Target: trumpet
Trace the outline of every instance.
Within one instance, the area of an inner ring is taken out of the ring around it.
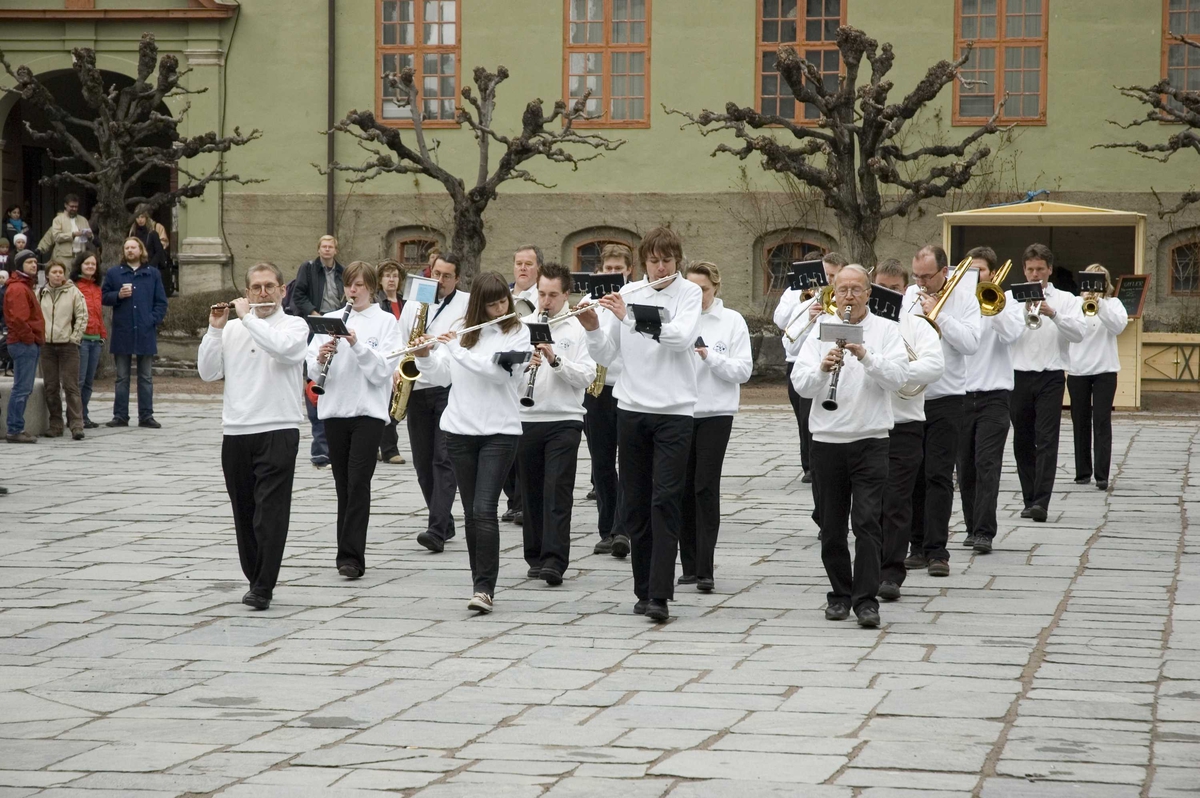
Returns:
[[[312,393],[318,396],[324,395],[325,391],[324,386],[329,372],[334,353],[331,353],[324,363],[316,381],[312,388]],[[343,324],[345,323],[353,309],[352,303],[347,302],[342,319]]]
[[[1025,319],[1025,324],[1028,329],[1033,330],[1039,329],[1042,325],[1041,317],[1039,312],[1043,302],[1042,300],[1027,302],[1027,309]]]
[[[822,408],[828,411],[835,411],[838,409],[837,392],[840,376],[844,361],[844,347],[846,343],[846,339],[837,339],[838,350],[842,350],[842,359],[834,368],[827,398],[822,403]],[[844,310],[843,319],[844,324],[849,324],[853,307],[847,305]]]
[[[976,296],[979,303],[982,315],[990,317],[997,315],[1003,311],[1006,304],[1006,298],[1003,291],[1002,284],[1012,266],[1012,262],[1010,258],[999,271],[994,274],[992,281],[979,283],[976,289]]]
[[[811,301],[802,306],[784,328],[784,334],[792,344],[805,335],[820,317],[820,314],[812,319],[794,335],[788,332],[792,325],[810,311],[812,305]],[[819,302],[826,314],[836,316],[837,308],[833,293],[833,285],[826,285],[821,288],[820,292],[813,301]]]
[[[1098,314],[1100,306],[1099,302],[1099,298],[1096,292],[1085,292],[1082,306],[1082,311],[1085,316],[1092,317]]]
[[[535,403],[533,396],[539,366],[530,366],[528,373],[529,375],[525,395],[521,397],[520,404],[524,407],[533,407]],[[539,318],[539,323],[546,324],[550,315],[544,309]]]

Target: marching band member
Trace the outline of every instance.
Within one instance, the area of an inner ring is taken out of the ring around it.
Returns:
[[[891,397],[894,425],[888,436],[888,476],[882,504],[882,563],[878,598],[890,601],[899,600],[906,573],[904,562],[911,537],[914,489],[921,472],[925,419],[925,391],[908,399],[893,391]],[[899,323],[899,333],[910,349],[908,384],[928,386],[943,376],[945,360],[941,342],[932,327],[914,314],[902,312]],[[909,274],[899,260],[890,257],[877,266],[873,277],[877,285],[903,295],[908,288]]]
[[[787,366],[787,388],[789,400],[798,423],[802,472],[801,482],[812,483],[810,449],[812,437],[808,426],[811,407],[811,401],[800,396],[795,390],[790,377],[797,356],[810,330],[806,330],[793,341],[789,338],[788,322],[794,319],[801,306],[801,291],[788,288],[783,293],[773,315],[774,324],[782,331],[781,340],[785,350],[785,359]],[[831,286],[838,271],[848,263],[848,259],[836,252],[830,252],[821,257],[827,280]],[[793,322],[793,334],[799,333],[803,326],[821,313],[820,291],[810,300],[807,315]]]
[[[238,317],[229,320],[229,308],[222,303],[211,308],[209,328],[198,349],[197,366],[201,379],[209,382],[224,379],[222,466],[231,503],[240,562],[250,588],[241,601],[249,607],[265,610],[269,607],[281,565],[288,531],[295,468],[300,436],[299,430],[306,417],[303,401],[303,366],[307,349],[308,328],[302,319],[283,313],[281,303],[285,293],[283,273],[274,264],[262,262],[251,267],[246,275],[247,295],[231,303]],[[269,306],[250,309],[250,301]]]
[[[1104,274],[1105,290],[1097,299],[1097,314],[1083,317],[1085,329],[1083,340],[1069,345],[1069,367],[1066,382],[1071,401],[1076,475],[1075,484],[1088,484],[1093,474],[1092,440],[1094,436],[1095,455],[1094,470],[1096,488],[1108,490],[1112,440],[1111,416],[1120,368],[1117,339],[1128,324],[1128,313],[1121,301],[1113,295],[1115,289],[1108,270],[1100,264],[1091,264],[1084,272]],[[1081,297],[1077,302],[1082,311],[1083,301]]]
[[[677,582],[682,585],[695,584],[703,593],[714,590],[714,556],[720,525],[720,491],[722,467],[740,397],[740,387],[752,374],[753,361],[748,328],[742,316],[717,298],[721,283],[720,271],[713,263],[697,262],[688,266],[685,277],[702,289],[700,322],[695,352],[699,359],[696,368],[697,401],[682,505],[682,525],[680,535],[680,556],[683,573]]]
[[[513,282],[509,284],[515,304],[523,304],[517,300],[523,300],[532,308],[538,308],[538,277],[544,262],[542,250],[534,244],[520,246],[513,254]],[[515,461],[504,484],[507,507],[500,520],[520,525],[523,523],[523,504],[522,489]]]
[[[595,310],[580,314],[579,320],[588,333],[589,351],[598,363],[609,366],[620,353],[624,366],[613,393],[618,403],[618,435],[620,455],[620,487],[623,505],[622,530],[630,535],[636,612],[658,622],[669,619],[669,601],[673,599],[674,579],[686,471],[691,442],[694,406],[697,400],[695,340],[701,313],[701,288],[677,275],[682,258],[682,239],[668,227],[653,228],[640,242],[639,257],[645,278],[601,299],[599,304],[609,311],[603,327]],[[635,292],[633,304],[663,308],[670,318],[639,333],[635,314],[623,297]],[[642,290],[649,282],[674,275],[676,279],[650,290]]]
[[[456,489],[455,476],[440,423],[441,416],[447,405],[450,388],[448,383],[438,384],[422,373],[415,383],[408,404],[406,421],[413,462],[419,485],[428,509],[427,529],[417,536],[418,543],[433,552],[442,553],[445,544],[455,533],[452,511]],[[462,321],[469,301],[469,293],[459,290],[458,256],[450,253],[436,255],[429,276],[438,281],[437,305],[428,308],[426,334],[436,337],[449,331]],[[419,302],[408,302],[403,309],[399,323],[401,337],[404,342],[409,341],[421,307]]]
[[[519,395],[527,377],[522,369],[497,362],[498,354],[530,351],[529,329],[516,317],[461,335],[454,331],[443,333],[435,339],[447,345],[415,351],[418,368],[438,384],[450,384],[448,400],[440,419],[463,503],[465,534],[475,591],[467,607],[480,613],[492,612],[499,565],[499,532],[498,501],[505,478],[515,458],[522,429],[519,411]],[[506,282],[499,273],[487,272],[476,277],[461,328],[472,327],[513,313],[513,299]],[[433,336],[424,336],[423,341],[432,342]]]
[[[947,543],[954,496],[953,475],[958,455],[966,375],[966,357],[975,353],[979,347],[981,316],[973,291],[959,290],[951,293],[942,306],[937,322],[940,328],[944,363],[943,375],[925,389],[923,443],[923,476],[918,477],[912,499],[913,513],[910,556],[905,563],[908,568],[926,568],[930,576],[948,576],[950,572]],[[918,251],[912,260],[912,273],[916,284],[908,289],[906,310],[928,315],[944,291],[948,290],[949,266],[946,253],[939,245],[928,245]]]
[[[848,343],[843,347],[819,340],[819,332],[808,336],[793,369],[792,380],[799,394],[814,401],[809,425],[813,435],[812,456],[821,465],[813,472],[821,526],[822,560],[831,585],[825,617],[829,620],[845,620],[853,608],[861,627],[878,627],[880,620],[876,595],[880,580],[881,506],[888,475],[889,431],[893,425],[892,403],[889,394],[905,384],[909,372],[905,346],[892,323],[871,314],[867,306],[871,281],[864,267],[854,264],[842,268],[835,281],[835,296],[841,315],[849,311],[849,323],[863,328],[863,344]],[[822,401],[828,398],[835,369],[838,373],[836,409],[825,409]],[[851,519],[856,539],[853,572],[847,542],[847,520]],[[842,324],[841,318],[823,324]]]
[[[1026,281],[1042,283],[1045,299],[1035,310],[1030,304],[1024,311],[1043,321],[1035,330],[1028,322],[1011,348],[1014,373],[1014,385],[1010,402],[1010,414],[1014,430],[1013,448],[1025,506],[1020,517],[1046,522],[1055,477],[1065,377],[1064,372],[1069,363],[1069,344],[1083,341],[1086,328],[1079,305],[1073,295],[1059,290],[1048,282],[1053,269],[1053,254],[1047,246],[1036,242],[1025,249],[1022,258]],[[1010,290],[1006,295],[1007,302],[1014,301]]]
[[[585,392],[584,401],[585,413],[584,424],[597,503],[599,540],[592,551],[596,554],[609,554],[618,558],[625,558],[630,552],[630,538],[621,531],[620,497],[617,467],[617,404],[613,391],[622,369],[622,357],[618,352],[605,369],[603,388],[597,396]],[[632,278],[633,254],[629,247],[622,244],[612,243],[605,246],[601,253],[601,273],[623,275],[627,281]]]
[[[584,417],[583,394],[595,377],[595,363],[588,353],[585,330],[574,317],[552,326],[553,344],[537,343],[528,374],[527,393],[531,387],[533,406],[521,406],[522,434],[518,448],[517,462],[524,504],[524,552],[530,579],[542,578],[551,586],[560,585],[570,560],[570,534],[577,461]],[[537,322],[543,312],[552,319],[568,312],[573,282],[570,272],[558,263],[548,262],[542,265],[537,283],[539,311],[526,317],[525,322]]]
[[[966,534],[964,544],[978,553],[990,553],[997,530],[997,507],[1003,452],[1009,429],[1009,398],[1013,385],[1013,371],[1010,349],[1024,329],[1021,305],[1007,301],[1003,310],[995,315],[983,316],[979,350],[967,358],[966,393],[964,399],[964,421],[960,442],[958,474]],[[972,260],[972,267],[979,269],[979,283],[996,282],[997,257],[993,249],[985,246],[972,249],[967,254]]]
[[[317,412],[325,427],[337,495],[337,565],[339,574],[355,580],[365,573],[365,547],[370,514],[371,486],[381,434],[388,421],[392,374],[400,358],[386,356],[400,346],[401,336],[395,319],[373,301],[378,287],[374,266],[357,260],[345,268],[342,277],[351,311],[344,321],[349,333],[343,346],[339,336],[314,335],[308,347],[308,372],[315,375],[328,363],[326,391],[318,401]],[[341,309],[324,314],[328,318],[341,318],[345,312]]]

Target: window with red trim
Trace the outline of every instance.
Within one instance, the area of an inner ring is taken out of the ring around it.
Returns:
[[[589,119],[576,122],[575,127],[648,127],[650,116],[650,46],[651,0],[564,0],[564,97],[569,104],[591,91],[586,107]]]
[[[955,81],[953,91],[953,125],[983,124],[995,111],[996,104],[1008,95],[1000,121],[1027,124],[1045,124],[1046,114],[1048,0],[955,0],[955,52],[961,55],[969,42],[975,43],[969,59],[962,68],[962,81]]]
[[[799,109],[791,89],[775,69],[778,48],[785,45],[792,45],[802,57],[819,68],[826,88],[831,91],[837,88],[841,68],[839,51],[836,45],[836,31],[846,20],[847,0],[758,0],[757,62],[756,67],[757,82],[756,97],[758,109],[761,113],[776,115],[795,121],[815,121],[820,115],[816,108],[807,104]]]
[[[460,64],[461,22],[459,0],[377,0],[377,64],[380,76],[412,67],[415,73],[424,125],[432,127],[454,127],[461,71]],[[411,109],[397,104],[392,98],[394,93],[381,76],[377,82],[377,116],[383,121],[411,125]]]
[[[768,296],[779,296],[787,286],[786,276],[792,262],[822,257],[828,252],[827,248],[817,243],[805,240],[786,240],[766,247],[763,275],[763,292]]]

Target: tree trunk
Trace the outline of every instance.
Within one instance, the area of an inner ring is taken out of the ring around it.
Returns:
[[[877,264],[877,257],[875,251],[875,245],[878,229],[876,225],[856,219],[844,219],[839,215],[838,219],[839,235],[839,245],[844,255],[853,263],[857,263],[868,269],[873,269]]]
[[[454,222],[454,230],[450,249],[460,257],[459,270],[460,278],[467,289],[480,270],[482,254],[487,244],[482,215],[483,208],[470,203],[455,207]]]

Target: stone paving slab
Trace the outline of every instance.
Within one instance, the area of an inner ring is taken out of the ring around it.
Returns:
[[[1122,798],[1200,795],[1200,543],[1187,524],[1200,507],[1200,463],[1194,460],[1200,421],[1120,414],[1115,421],[1112,491],[1073,485],[1070,427],[1064,425],[1051,523],[1024,521],[1010,452],[1005,454],[996,551],[983,557],[961,547],[961,518],[953,517],[950,578],[911,574],[902,601],[882,606],[883,628],[870,631],[822,620],[826,584],[787,409],[751,408],[736,419],[722,486],[725,513],[714,594],[679,588],[671,623],[658,627],[633,614],[629,563],[592,555],[596,507],[583,499],[589,477],[584,457],[576,491],[574,561],[561,588],[526,579],[518,528],[504,524],[496,614],[477,618],[465,608],[471,585],[461,538],[436,557],[414,544],[425,515],[411,466],[379,465],[375,478],[367,575],[352,583],[335,575],[332,544],[335,504],[331,476],[300,459],[287,557],[272,609],[256,614],[238,603],[244,591],[219,464],[220,403],[176,398],[160,403],[163,431],[97,429],[82,443],[59,440],[2,449],[9,495],[0,499],[0,796],[82,798],[188,796],[360,798],[382,796],[533,798],[724,798],[731,796],[838,798]]]

